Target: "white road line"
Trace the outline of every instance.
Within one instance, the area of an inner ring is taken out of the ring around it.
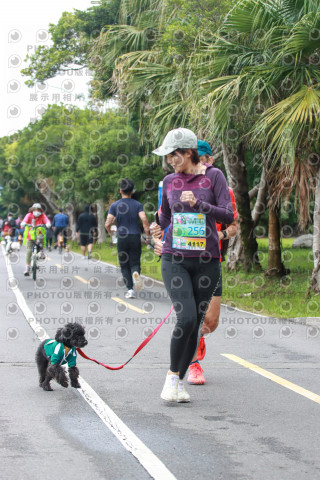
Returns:
[[[8,277],[9,285],[16,297],[17,302],[25,317],[27,321],[37,336],[41,341],[47,338],[50,338],[46,332],[40,324],[36,320],[32,312],[29,308],[22,293],[18,287],[18,284],[14,276],[11,265],[9,259],[5,255],[5,261],[8,273]],[[2,252],[4,252],[2,245]]]
[[[82,377],[79,377],[81,387],[78,391],[103,422],[122,444],[141,464],[153,479],[158,480],[177,480],[176,478],[153,452],[132,432]],[[9,282],[16,297],[17,302],[25,317],[31,327],[41,341],[49,337],[45,330],[36,320],[33,314],[29,308],[22,293],[18,287],[8,258],[4,256],[7,267]],[[4,250],[2,246],[3,255]]]
[[[153,453],[121,420],[101,398],[96,393],[81,377],[81,384],[82,388],[79,391],[82,396],[110,430],[118,439],[127,450],[134,455],[150,475],[153,478],[159,480],[176,480],[176,478],[166,467]]]

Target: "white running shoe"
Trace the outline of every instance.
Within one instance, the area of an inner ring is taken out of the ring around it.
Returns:
[[[167,374],[163,389],[161,393],[161,398],[164,400],[171,402],[177,402],[178,396],[178,392],[177,388],[178,386],[179,376],[177,375],[173,375]]]
[[[131,289],[125,294],[125,298],[129,299],[133,299],[137,297],[136,296],[135,293],[133,289]]]
[[[134,285],[137,291],[140,291],[142,289],[143,283],[139,273],[136,270],[132,275],[134,283]]]
[[[180,403],[185,403],[190,402],[190,396],[185,389],[184,384],[182,380],[179,380],[177,388],[177,402]]]

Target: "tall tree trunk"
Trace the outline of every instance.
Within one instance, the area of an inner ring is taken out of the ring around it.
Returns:
[[[276,276],[282,276],[288,273],[283,264],[281,258],[281,246],[280,223],[280,207],[277,205],[269,205],[269,225],[268,248],[268,269],[265,275]]]
[[[97,243],[102,243],[106,242],[106,238],[105,219],[105,214],[104,203],[102,199],[98,199],[95,203],[96,203],[97,209],[96,216],[97,214],[98,230],[98,238]]]
[[[76,210],[76,206],[75,202],[70,202],[65,205],[64,210],[66,214],[67,214],[69,219],[68,230],[68,235],[67,233],[68,240],[76,240],[76,225],[77,221]]]
[[[238,265],[243,264],[244,260],[244,250],[241,241],[240,231],[234,237],[230,238],[229,243],[226,265],[226,266],[228,270],[233,271],[237,269]]]
[[[266,179],[266,169],[264,166],[263,168],[259,184],[259,187],[257,195],[257,199],[254,207],[252,213],[252,219],[255,226],[256,226],[261,216],[267,208],[267,204],[268,186]]]
[[[242,264],[245,270],[249,271],[254,268],[261,269],[257,253],[258,247],[254,232],[254,225],[251,212],[246,168],[244,163],[245,147],[242,142],[238,147],[236,154],[231,152],[229,148],[223,144],[224,159],[229,185],[234,191],[237,207],[239,214],[239,219],[241,243],[243,250],[243,260]]]
[[[310,293],[310,289],[312,289],[314,293],[319,294],[320,292],[320,168],[318,168],[316,176],[315,199],[314,211],[313,220],[313,253],[314,267],[310,283],[310,287],[308,293]]]
[[[224,165],[226,170],[227,178],[228,185],[234,190],[236,186],[236,182],[234,176],[232,175],[230,167],[231,167],[231,158],[230,158],[232,154],[231,150],[227,145],[223,143],[222,146]]]
[[[256,202],[252,211],[252,217],[254,226],[256,226],[261,216],[264,212],[267,207],[267,202],[268,186],[266,181],[266,177],[265,168],[263,168],[260,181],[255,187],[248,192],[250,202],[257,196]],[[229,270],[232,271],[236,270],[239,264],[243,264],[244,258],[242,243],[241,244],[240,229],[236,236],[232,237],[229,242],[227,261],[226,265]]]

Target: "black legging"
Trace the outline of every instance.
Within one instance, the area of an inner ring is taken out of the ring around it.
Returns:
[[[161,265],[162,276],[167,290],[175,309],[177,320],[171,339],[170,354],[171,361],[170,368],[171,372],[179,372],[180,379],[183,379],[190,363],[196,351],[199,331],[210,301],[221,277],[221,267],[219,258],[209,259],[201,259],[197,257],[187,258],[178,257],[168,254],[163,254]]]
[[[133,288],[133,284],[132,273],[136,270],[139,274],[140,272],[141,242],[141,238],[140,234],[129,234],[124,237],[118,236],[117,244],[119,263],[120,263],[121,271],[125,284],[128,290],[130,290]]]

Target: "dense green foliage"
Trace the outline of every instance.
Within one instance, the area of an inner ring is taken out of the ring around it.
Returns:
[[[147,213],[153,213],[156,207],[158,182],[162,177],[161,170],[156,161],[140,154],[138,134],[129,123],[126,117],[120,116],[118,112],[108,112],[103,114],[87,109],[67,108],[63,106],[52,105],[37,122],[31,124],[14,137],[5,137],[0,140],[0,176],[3,180],[4,186],[0,199],[0,205],[4,214],[8,208],[17,213],[20,207],[23,212],[35,201],[41,201],[48,204],[53,210],[53,204],[60,208],[72,203],[78,211],[86,203],[102,199],[108,204],[112,199],[119,197],[119,180],[124,177],[134,179],[139,200],[147,204]]]

